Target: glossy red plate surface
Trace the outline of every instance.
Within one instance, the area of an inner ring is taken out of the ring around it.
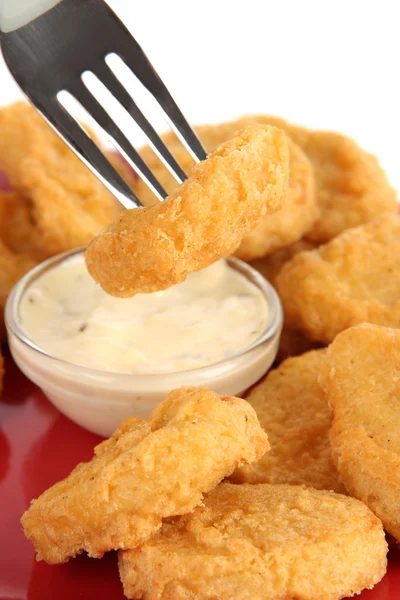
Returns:
[[[7,357],[5,389],[0,402],[0,600],[120,600],[124,598],[118,576],[115,553],[110,553],[100,561],[82,556],[62,566],[52,566],[36,562],[31,544],[24,538],[19,521],[21,515],[28,506],[31,499],[36,497],[46,488],[61,478],[65,477],[77,463],[89,459],[92,455],[93,446],[99,441],[98,437],[80,428],[59,413],[47,400],[40,391],[19,372],[11,360]],[[400,553],[391,548],[388,575],[371,591],[365,592],[357,597],[363,600],[400,600]]]

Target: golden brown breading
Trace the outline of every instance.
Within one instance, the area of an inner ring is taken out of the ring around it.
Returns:
[[[40,261],[48,258],[48,254],[42,246],[42,236],[33,219],[30,202],[19,193],[14,191],[8,192],[0,192],[0,237],[10,250],[15,253],[28,255],[31,259]]]
[[[289,139],[290,159],[290,175],[289,190],[282,208],[272,215],[267,215],[243,240],[235,254],[239,258],[246,261],[265,256],[296,242],[311,229],[320,214],[316,199],[313,170],[310,162],[300,147]]]
[[[325,357],[325,350],[317,350],[286,360],[276,369],[270,371],[266,378],[252,390],[246,398],[256,412],[261,425],[267,433],[271,450],[256,463],[239,468],[232,476],[233,481],[241,483],[302,484],[318,489],[333,490],[341,493],[345,491],[333,462],[331,448],[328,435],[332,420],[332,414],[324,394],[318,383],[318,376]]]
[[[285,131],[295,143],[301,147],[311,161],[315,173],[317,202],[321,211],[321,216],[305,237],[314,243],[323,243],[331,239],[346,229],[368,222],[383,212],[397,212],[396,192],[390,185],[384,172],[375,157],[363,150],[351,139],[343,135],[327,131],[314,131],[287,123],[282,119],[265,115],[247,115],[236,121],[215,126],[200,126],[195,129],[206,148],[213,149],[222,140],[228,139],[240,128],[259,123],[273,125]],[[188,161],[173,133],[164,137],[173,152],[186,168]],[[170,187],[173,181],[169,175],[162,175],[164,184]],[[150,150],[146,149],[143,155],[154,163],[154,154],[152,160]],[[143,193],[139,187],[138,194]]]
[[[319,210],[316,199],[313,170],[309,160],[299,146],[289,139],[290,161],[290,176],[289,189],[283,207],[272,215],[267,215],[252,232],[246,236],[235,254],[239,258],[246,260],[253,259],[270,253],[277,249],[297,241],[310,230],[319,215]],[[204,125],[196,128],[198,135],[208,151],[213,151],[222,143],[234,137],[237,131],[244,127],[255,123],[247,123],[243,120],[215,125]],[[140,152],[166,190],[173,191],[177,185],[173,178],[149,147],[145,147]],[[162,136],[185,171],[190,173],[193,165],[193,160],[184,149],[174,134],[170,133]],[[142,202],[147,206],[157,202],[151,191],[141,182],[137,182],[134,188]]]
[[[116,200],[87,168],[52,130],[33,108],[22,102],[0,109],[0,167],[7,173],[14,188],[28,200],[32,219],[41,235],[41,247],[48,256],[76,247],[85,245],[118,215],[120,208]]]
[[[165,401],[155,409],[149,419],[131,427],[132,420],[123,434],[114,443],[104,446],[90,462],[78,465],[67,479],[56,484],[34,501],[21,520],[26,536],[32,540],[39,557],[52,564],[62,563],[84,550],[92,557],[101,557],[107,550],[134,547],[145,540],[160,528],[163,518],[188,512],[200,503],[204,494],[213,488],[239,465],[259,459],[268,448],[267,436],[260,427],[255,412],[244,400],[231,397],[221,397],[206,388],[181,388],[170,393]]]
[[[86,252],[86,260],[89,271],[108,293],[122,297],[128,297],[140,292],[150,292],[167,288],[184,280],[191,271],[196,271],[234,252],[246,234],[253,229],[264,215],[277,209],[282,205],[288,184],[289,156],[286,135],[276,128],[265,126],[256,126],[244,130],[238,137],[223,145],[205,160],[194,167],[190,178],[180,185],[168,199],[156,206],[125,211],[116,222],[90,244]]]
[[[0,340],[5,339],[6,337],[6,331],[4,323],[4,310],[7,298],[9,293],[13,287],[22,276],[37,264],[37,261],[31,259],[29,255],[21,254],[16,254],[10,251],[8,247],[4,244],[0,237]]]
[[[342,478],[350,494],[365,502],[382,521],[388,532],[400,542],[400,507],[399,503],[400,473],[400,331],[366,324],[349,329],[338,335],[328,350],[326,362],[321,375],[321,381],[334,412],[333,426],[330,435],[334,458]]]
[[[359,593],[366,588],[371,588],[385,575],[387,547],[381,523],[365,505],[357,500],[329,492],[323,492],[297,486],[275,485],[236,485],[222,483],[206,497],[203,505],[198,507],[190,514],[170,520],[157,534],[138,548],[119,552],[119,568],[125,594],[128,598],[152,600],[310,600],[335,600]]]
[[[120,425],[117,430],[113,433],[111,437],[103,441],[94,448],[94,452],[96,456],[98,456],[111,449],[116,445],[121,436],[131,430],[135,430],[139,427],[145,423],[145,420],[139,417],[133,416],[125,419]]]
[[[251,115],[238,120],[237,125],[243,126],[253,123],[271,124],[282,129],[303,149],[313,165],[316,182],[317,201],[321,211],[321,217],[305,237],[312,242],[318,244],[326,242],[347,229],[369,222],[381,213],[388,212],[397,212],[398,204],[395,190],[391,187],[384,172],[375,157],[363,150],[351,139],[340,134],[327,131],[314,131],[290,124],[279,118],[260,115]]]
[[[347,231],[314,251],[300,253],[284,265],[275,282],[284,307],[286,322],[290,328],[299,330],[311,340],[330,343],[338,333],[358,323],[367,322],[400,328],[400,219],[398,215],[387,214],[365,225]]]

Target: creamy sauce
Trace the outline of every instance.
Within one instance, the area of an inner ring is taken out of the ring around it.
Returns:
[[[92,279],[87,272],[82,254],[77,255],[45,273],[30,285],[20,303],[20,315],[23,328],[31,340],[48,354],[75,364],[111,372],[146,374],[171,373],[193,369],[217,363],[244,350],[259,339],[266,326],[268,318],[268,307],[264,297],[257,287],[223,261],[190,275],[185,282],[163,291],[150,294],[138,294],[132,298],[122,299],[107,295]]]

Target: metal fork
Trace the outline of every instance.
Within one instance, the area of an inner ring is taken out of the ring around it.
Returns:
[[[86,72],[93,73],[125,110],[145,134],[149,143],[178,182],[184,181],[186,175],[120,80],[105,60],[114,54],[118,56],[156,100],[173,130],[196,161],[204,160],[206,153],[199,140],[141,48],[122,22],[103,0],[0,0],[0,40],[3,56],[12,75],[24,93],[41,114],[72,149],[126,208],[141,206],[140,202],[77,120],[60,101],[60,93],[67,91],[84,108],[160,200],[166,198],[166,192],[136,150],[122,129],[116,122],[115,115],[105,109],[102,99],[90,91],[84,81]]]

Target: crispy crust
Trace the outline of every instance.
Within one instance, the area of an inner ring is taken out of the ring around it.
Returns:
[[[33,108],[23,103],[17,103],[0,110],[0,166],[8,175],[13,186],[27,201],[31,220],[40,234],[42,252],[48,256],[76,247],[85,245],[118,215],[120,208],[116,200],[51,129]]]
[[[302,148],[312,163],[316,181],[316,195],[321,214],[310,230],[305,233],[306,238],[313,243],[318,244],[326,242],[347,229],[369,222],[382,212],[397,212],[397,199],[395,190],[391,187],[384,172],[375,157],[362,149],[348,137],[328,131],[314,131],[290,124],[282,119],[265,115],[248,115],[236,121],[215,126],[201,126],[196,128],[200,138],[208,149],[213,149],[221,140],[228,139],[240,128],[259,123],[273,125],[285,131],[296,144]],[[168,134],[165,139],[180,162],[185,160],[185,155],[173,134]],[[145,149],[143,156],[157,168],[157,160],[152,157],[150,149]],[[164,174],[164,183],[168,186],[173,185],[173,180]],[[143,197],[150,202],[150,194]],[[159,173],[163,171],[158,164]],[[140,187],[137,193],[142,194]]]
[[[300,253],[284,265],[276,280],[276,287],[283,303],[287,325],[302,332],[308,339],[325,343],[330,343],[338,333],[358,323],[367,322],[400,328],[400,219],[398,215],[386,214],[368,224],[347,231],[316,250]]]
[[[290,159],[290,175],[289,190],[282,208],[275,213],[264,218],[255,229],[250,232],[243,240],[235,254],[238,258],[248,261],[268,255],[280,249],[299,241],[312,227],[320,213],[316,200],[313,169],[311,163],[299,146],[289,139]]]
[[[206,388],[182,388],[169,394],[166,400],[154,410],[148,421],[130,421],[111,442],[97,449],[97,455],[90,462],[78,465],[67,479],[56,484],[34,501],[21,520],[26,536],[32,540],[39,557],[52,564],[63,563],[84,550],[92,557],[101,557],[107,550],[134,547],[145,540],[160,528],[163,518],[188,512],[201,502],[203,494],[214,487],[240,464],[258,459],[268,448],[267,436],[261,429],[254,411],[244,400],[231,397],[221,397]]]
[[[42,236],[33,219],[31,208],[29,200],[25,198],[18,192],[13,191],[5,192],[0,192],[0,237],[8,248],[14,253],[27,255],[33,260],[41,261],[49,257],[42,244]]]
[[[12,253],[0,238],[0,340],[6,339],[6,330],[4,322],[4,310],[7,298],[9,293],[13,287],[22,276],[37,264],[37,261],[31,259],[29,255]]]
[[[139,293],[165,289],[184,280],[190,272],[199,270],[217,260],[233,253],[247,233],[254,228],[263,216],[280,208],[285,196],[288,182],[289,160],[286,135],[276,128],[265,126],[256,126],[244,130],[238,137],[223,145],[207,159],[194,167],[189,178],[164,202],[152,207],[125,211],[116,222],[90,244],[86,252],[88,270],[107,292],[115,296],[126,297]]]
[[[400,331],[366,324],[349,329],[338,335],[328,350],[327,359],[321,374],[321,383],[333,408],[334,416],[333,426],[330,435],[334,459],[349,493],[366,503],[382,521],[387,531],[400,542],[400,509],[399,504],[400,474],[400,422],[399,399],[400,364]]]
[[[233,485],[224,482],[207,496],[204,503],[189,514],[164,524],[161,531],[139,548],[119,553],[119,568],[125,594],[128,598],[152,600],[214,600],[218,598],[241,600],[334,600],[358,593],[365,588],[371,588],[385,575],[387,546],[381,523],[364,504],[348,497],[295,486],[275,485]]]
[[[333,462],[331,447],[328,436],[332,420],[332,414],[323,392],[318,383],[318,376],[325,357],[325,350],[317,350],[286,360],[276,369],[270,372],[264,380],[254,388],[246,398],[256,412],[261,425],[267,434],[272,449],[256,463],[239,468],[232,476],[231,480],[240,483],[303,484],[318,489],[332,490],[341,493],[345,491]]]
[[[263,123],[270,124],[282,129],[303,149],[313,165],[316,182],[317,201],[322,214],[311,230],[304,236],[311,242],[316,244],[325,243],[347,229],[369,222],[381,213],[388,212],[396,213],[398,208],[396,191],[392,188],[376,157],[363,150],[351,139],[343,135],[327,131],[314,131],[290,124],[279,118],[260,115],[243,117],[237,124]]]
[[[262,219],[257,227],[244,238],[242,243],[235,254],[241,259],[249,260],[269,254],[278,249],[298,241],[301,237],[311,229],[319,215],[319,210],[316,200],[313,169],[311,163],[299,146],[289,139],[290,161],[290,176],[289,189],[283,207],[277,212]],[[214,125],[205,125],[195,128],[206,149],[212,152],[220,144],[234,137],[237,131],[244,127],[258,123],[250,121],[242,120]],[[150,166],[166,190],[171,191],[177,186],[172,177],[148,146],[140,151],[144,159]],[[173,133],[162,136],[165,142],[169,147],[185,171],[190,171],[193,165],[191,157],[183,150],[182,146]],[[154,196],[142,182],[136,182],[136,192],[146,206],[151,205],[157,202]]]

